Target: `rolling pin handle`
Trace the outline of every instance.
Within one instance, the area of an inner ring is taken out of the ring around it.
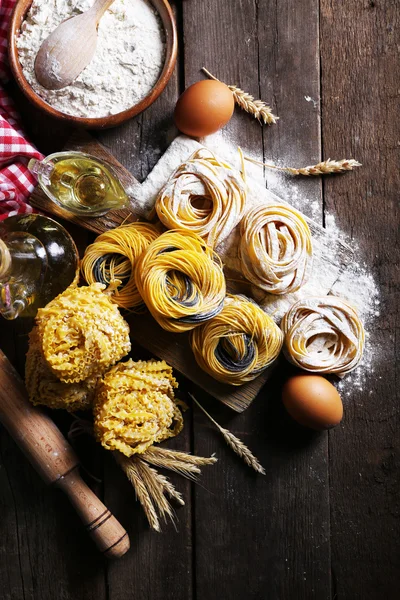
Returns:
[[[127,532],[91,489],[87,485],[83,480],[80,475],[77,468],[75,468],[55,482],[54,486],[63,490],[66,494],[82,521],[90,536],[100,551],[108,558],[113,559],[118,558],[125,554],[130,547],[130,542]]]
[[[46,483],[62,489],[68,496],[98,548],[109,558],[119,558],[130,548],[129,537],[125,530],[100,500],[81,478],[78,470],[79,462],[75,453],[52,420],[45,412],[29,402],[23,382],[4,354],[0,351],[0,421],[9,432],[36,470]]]

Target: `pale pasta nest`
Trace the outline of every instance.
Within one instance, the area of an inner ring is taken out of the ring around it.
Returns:
[[[312,255],[312,249],[311,232],[305,219],[299,212],[292,208],[282,204],[270,204],[256,207],[247,213],[240,225],[241,237],[239,249],[243,274],[251,282],[258,287],[272,294],[280,295],[296,291],[305,283],[311,269]]]
[[[112,367],[99,381],[94,404],[94,430],[97,438],[106,449],[119,451],[128,457],[137,453],[141,454],[155,442],[160,442],[179,433],[183,426],[183,419],[174,397],[174,389],[178,386],[171,369],[164,361],[137,361],[130,360]]]
[[[39,341],[43,355],[47,365],[58,379],[66,383],[77,383],[100,375],[130,351],[129,327],[119,312],[118,308],[103,291],[106,286],[96,283],[86,287],[71,287],[53,300],[45,308],[39,309],[36,320]]]
[[[156,201],[155,207],[160,221],[169,229],[192,231],[200,236],[211,246],[216,246],[226,238],[242,218],[245,209],[247,192],[243,156],[239,149],[242,162],[242,174],[229,164],[222,161],[206,148],[202,148],[194,153],[189,159],[178,167],[161,190]]]
[[[285,335],[284,346],[284,352],[289,361],[302,369],[313,372],[345,374],[356,368],[362,358],[363,353],[365,336],[364,329],[356,310],[345,301],[334,296],[329,296],[318,298],[309,298],[296,302],[283,317],[281,327]]]

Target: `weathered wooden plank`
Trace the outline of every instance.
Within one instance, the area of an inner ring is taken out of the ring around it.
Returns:
[[[322,91],[324,100],[323,143],[324,156],[351,155],[364,165],[352,178],[325,181],[325,199],[327,211],[334,214],[342,229],[357,241],[360,262],[365,260],[371,267],[381,290],[380,317],[369,332],[369,342],[372,354],[372,366],[361,386],[347,387],[349,394],[345,404],[346,416],[343,425],[330,432],[329,439],[331,465],[330,480],[332,552],[332,572],[336,598],[355,599],[399,598],[400,553],[398,476],[400,465],[398,387],[396,376],[397,305],[396,296],[399,281],[398,178],[398,95],[399,67],[396,31],[398,24],[398,5],[390,0],[364,2],[357,0],[347,5],[346,12],[340,2],[321,0],[321,21]]]
[[[200,487],[195,492],[196,554],[196,577],[198,597],[257,600],[261,598],[330,598],[328,465],[327,460],[327,436],[310,437],[306,432],[292,427],[282,411],[280,401],[280,384],[287,371],[283,365],[267,384],[249,410],[239,416],[231,417],[224,408],[210,401],[206,407],[253,449],[267,470],[266,478],[253,474],[226,446],[222,439],[196,410],[194,451],[201,453],[215,451],[220,459],[216,467],[205,473]],[[319,95],[318,30],[318,2],[314,0],[298,3],[243,0],[214,2],[206,0],[200,3],[184,3],[186,84],[198,79],[198,69],[204,64],[216,75],[228,83],[235,83],[255,95],[271,102],[272,108],[281,118],[277,125],[263,129],[246,114],[238,114],[226,134],[231,143],[238,143],[254,156],[263,156],[277,161],[285,158],[283,150],[288,147],[296,148],[291,157],[295,164],[306,164],[319,157],[320,147],[318,116],[300,94],[309,94],[315,100]],[[315,181],[306,183],[305,191],[315,203],[321,204],[320,185]],[[281,195],[282,186],[273,185],[270,177],[271,188]],[[307,92],[302,91],[302,79],[308,87]]]
[[[163,525],[163,532],[159,534],[150,530],[139,503],[135,499],[135,493],[125,476],[116,465],[112,457],[107,456],[105,464],[104,497],[106,504],[117,513],[118,517],[127,529],[131,538],[131,550],[123,559],[109,565],[107,577],[109,593],[108,600],[125,600],[129,598],[160,600],[192,600],[192,558],[190,485],[181,478],[177,477],[176,484],[184,496],[187,505],[177,512],[177,531],[171,523]],[[99,133],[99,140],[140,182],[144,179],[172,140],[175,134],[171,116],[178,94],[178,67],[165,91],[155,103],[141,115],[118,128]],[[190,449],[190,419],[182,433],[174,442],[177,448],[184,451]],[[134,348],[137,357],[145,357],[145,351]]]
[[[74,600],[81,598],[105,600],[106,596],[103,564],[96,549],[81,526],[74,511],[62,494],[50,487],[46,486],[32,468],[5,430],[0,428],[0,507],[2,517],[0,521],[0,567],[1,597],[7,600],[23,598],[29,600],[57,598],[62,588],[64,600]],[[23,377],[25,355],[28,342],[28,333],[32,326],[32,319],[21,319],[16,322],[1,322],[1,345]],[[88,464],[88,454],[83,459],[83,464]],[[71,419],[67,418],[64,422],[64,432],[66,423]]]

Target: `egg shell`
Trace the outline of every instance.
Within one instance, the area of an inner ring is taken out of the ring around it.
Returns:
[[[322,376],[303,374],[299,374],[289,378],[284,385],[282,393],[282,399],[286,409],[293,419],[302,425],[317,430],[322,430],[331,428],[337,425],[341,420],[343,416],[343,405],[339,394],[334,386]]]
[[[179,98],[177,102],[174,114],[175,123],[179,130],[187,135],[194,137],[202,137],[214,133],[223,127],[231,119],[234,109],[234,100],[233,95],[228,86],[221,82],[212,80],[202,80],[188,87]]]

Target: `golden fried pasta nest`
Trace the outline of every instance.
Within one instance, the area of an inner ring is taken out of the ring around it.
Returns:
[[[335,373],[339,375],[343,375],[353,370],[361,361],[364,348],[365,334],[363,325],[356,310],[346,301],[334,296],[327,296],[302,299],[296,302],[283,317],[281,327],[285,335],[284,344],[284,352],[288,360],[297,366],[307,371],[321,373]]]
[[[151,445],[177,435],[182,430],[183,424],[182,414],[174,398],[174,390],[178,385],[172,373],[172,368],[163,361],[129,361],[114,366],[99,380],[94,405],[94,431],[98,440],[107,450],[118,450],[128,457],[138,453],[142,453]]]
[[[272,318],[268,315],[255,303],[244,296],[227,295],[222,311],[214,318],[193,331],[191,335],[191,345],[197,362],[202,369],[217,380],[227,384],[236,385],[241,385],[254,379],[278,357],[283,344],[283,334]]]
[[[96,382],[97,378],[93,377],[79,383],[65,383],[60,381],[53,373],[46,363],[42,353],[37,328],[34,328],[30,335],[30,343],[28,352],[26,357],[25,374],[25,382],[30,401],[35,405],[45,405],[54,409],[64,409],[70,412],[90,409],[93,401]]]
[[[96,283],[85,287],[70,287],[48,304],[45,308],[39,309],[36,320],[38,337],[44,359],[54,375],[61,381],[67,383],[77,383],[100,375],[109,367],[114,364],[130,351],[129,327],[119,312],[118,308],[103,291],[106,285]]]

